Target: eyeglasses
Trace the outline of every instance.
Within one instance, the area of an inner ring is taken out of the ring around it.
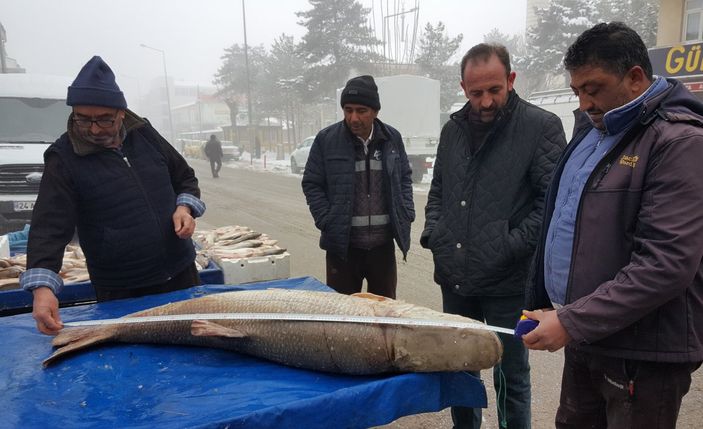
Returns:
[[[113,126],[117,118],[117,113],[112,119],[98,119],[96,120],[84,118],[74,118],[73,121],[75,125],[81,128],[91,128],[93,123],[97,124],[98,127],[103,129],[110,128]]]

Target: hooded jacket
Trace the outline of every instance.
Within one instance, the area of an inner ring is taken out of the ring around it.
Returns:
[[[482,145],[472,154],[468,115],[471,107],[469,103],[452,115],[442,130],[427,203],[425,228],[421,236],[421,245],[432,250],[435,266],[434,281],[443,287],[447,287],[457,294],[468,296],[502,296],[522,294],[529,265],[540,230],[544,195],[554,166],[566,143],[562,125],[557,116],[527,102],[511,91],[507,103],[497,116]]]
[[[634,125],[595,167],[582,193],[576,221],[570,270],[566,292],[566,305],[557,310],[559,320],[573,340],[571,346],[598,354],[633,359],[670,362],[700,362],[703,358],[703,177],[699,170],[703,159],[703,104],[696,99],[677,81],[669,80],[669,86],[664,92],[645,100]],[[552,307],[544,286],[544,258],[545,228],[539,242],[527,291],[527,309]],[[560,177],[567,159],[591,129],[591,125],[577,133],[557,166],[546,200],[544,222],[548,225],[555,210],[554,204]]]

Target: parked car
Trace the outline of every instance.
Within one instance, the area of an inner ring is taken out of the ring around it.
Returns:
[[[23,229],[24,225],[30,222],[43,171],[43,153],[66,129],[67,118],[72,110],[65,103],[66,89],[71,82],[70,78],[32,74],[0,74],[0,234]]]
[[[303,142],[291,153],[290,160],[291,172],[294,174],[301,174],[304,169],[307,162],[311,146],[312,146],[315,136],[310,136],[303,140]]]
[[[228,141],[223,141],[221,142],[223,154],[223,161],[239,161],[241,154],[239,147],[235,145]]]

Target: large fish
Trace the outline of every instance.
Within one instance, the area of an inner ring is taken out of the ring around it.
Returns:
[[[46,366],[66,355],[96,344],[110,342],[176,344],[222,348],[236,351],[295,367],[346,374],[367,374],[395,372],[473,371],[493,367],[501,359],[502,345],[496,334],[490,331],[466,328],[357,324],[336,322],[228,320],[194,321],[190,320],[64,328],[52,342],[59,348],[43,362]],[[126,317],[208,313],[296,313],[409,318],[469,322],[474,320],[370,294],[347,295],[323,292],[268,289],[270,290],[226,292],[168,304],[131,314]]]

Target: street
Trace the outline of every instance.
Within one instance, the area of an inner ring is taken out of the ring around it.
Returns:
[[[313,223],[302,192],[300,175],[280,174],[250,169],[247,163],[238,163],[236,168],[223,167],[219,178],[212,179],[208,163],[202,160],[188,159],[199,179],[203,199],[207,205],[207,213],[198,222],[198,229],[208,229],[226,225],[244,225],[268,234],[291,253],[291,277],[312,276],[325,282],[325,253],[318,247],[319,233]],[[432,281],[433,265],[431,252],[420,247],[419,238],[424,222],[424,209],[427,198],[426,188],[416,189],[415,196],[416,219],[413,224],[411,248],[405,263],[398,251],[398,299],[441,311],[441,299],[439,287]],[[531,352],[530,357],[532,368],[532,426],[538,429],[554,427],[554,417],[558,403],[563,353]],[[698,428],[703,418],[703,370],[695,372],[690,392],[684,399],[679,419],[679,428]],[[404,417],[382,428],[392,429],[448,428],[452,426],[448,411]],[[491,371],[483,371],[482,377],[487,388],[489,404],[484,414],[484,428],[498,428],[495,407],[495,397]]]

